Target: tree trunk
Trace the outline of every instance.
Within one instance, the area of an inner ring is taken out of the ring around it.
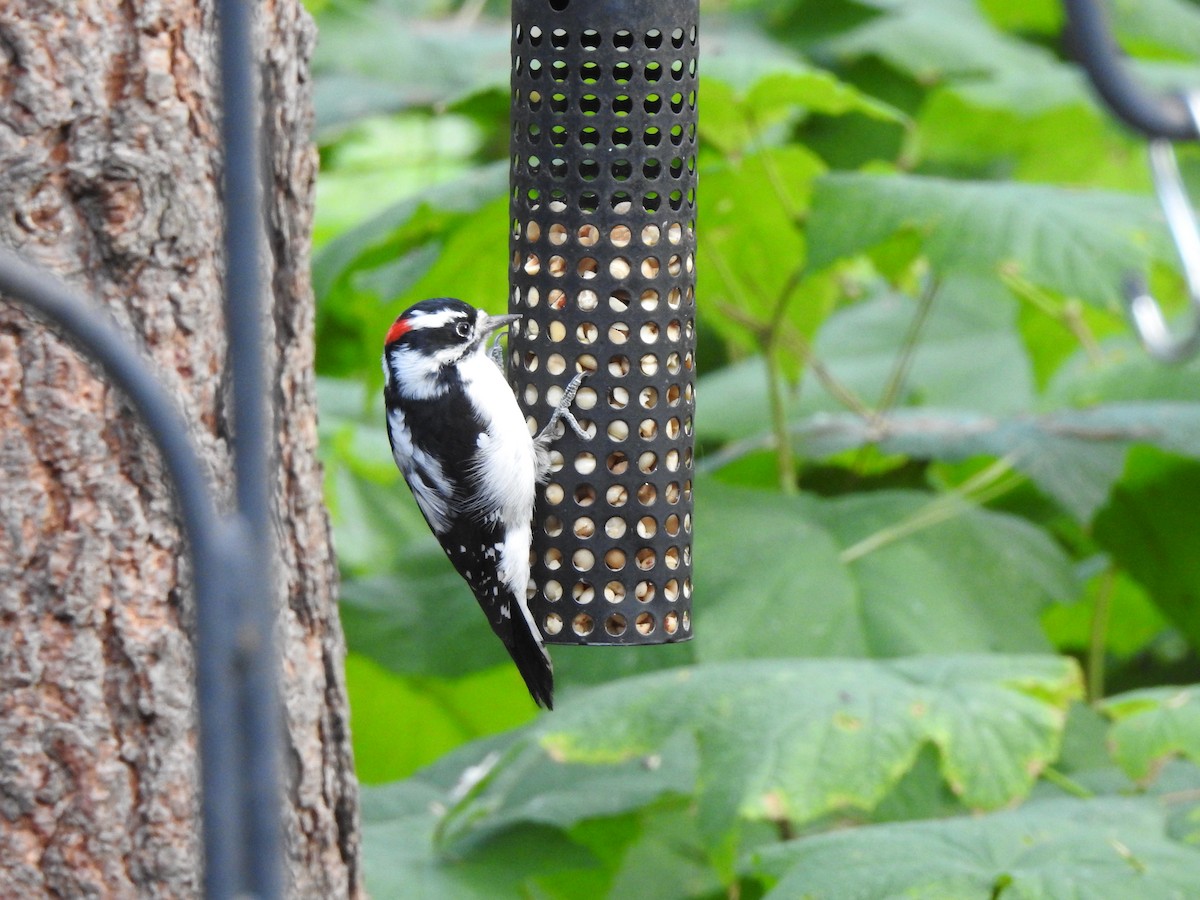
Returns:
[[[196,896],[201,887],[190,589],[177,515],[157,456],[124,403],[75,350],[17,308],[0,303],[0,896]],[[230,425],[221,287],[220,172],[213,9],[210,0],[7,0],[0,16],[0,241],[52,270],[108,308],[140,343],[182,408],[228,506]],[[335,574],[318,462],[313,364],[313,309],[308,256],[316,165],[307,67],[315,31],[298,0],[260,3],[260,70],[267,107],[264,138],[269,159],[267,257],[277,458],[274,516],[283,572],[280,596],[286,747],[287,870],[294,895],[310,897],[352,896],[361,892],[357,814],[343,670],[344,645],[335,603]]]

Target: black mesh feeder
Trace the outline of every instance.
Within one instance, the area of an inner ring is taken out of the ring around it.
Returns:
[[[691,638],[694,378],[697,0],[512,0],[510,311],[525,317],[510,337],[510,377],[530,425],[541,428],[576,372],[587,372],[572,409],[591,438],[585,441],[568,428],[554,444],[553,473],[539,492],[534,524],[531,608],[547,642],[596,645],[658,644]]]

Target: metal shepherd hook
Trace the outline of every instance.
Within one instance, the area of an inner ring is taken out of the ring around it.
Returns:
[[[1149,354],[1164,362],[1179,363],[1191,358],[1200,348],[1200,227],[1180,174],[1172,143],[1164,138],[1156,138],[1149,143],[1149,158],[1156,192],[1174,242],[1182,262],[1187,286],[1192,321],[1187,333],[1179,337],[1172,336],[1161,306],[1150,293],[1145,278],[1139,275],[1130,277],[1126,283],[1125,295],[1134,328]],[[1196,130],[1200,134],[1200,95],[1194,92],[1185,95],[1184,99]]]
[[[1062,0],[1067,16],[1064,36],[1068,46],[1089,77],[1097,93],[1114,115],[1150,139],[1149,156],[1156,191],[1173,239],[1182,260],[1187,283],[1192,322],[1187,332],[1178,338],[1172,335],[1159,303],[1150,295],[1145,279],[1139,275],[1127,277],[1124,292],[1134,330],[1151,356],[1163,362],[1180,363],[1200,352],[1200,228],[1180,175],[1171,141],[1195,141],[1200,139],[1200,93],[1193,91],[1177,94],[1164,94],[1147,88],[1131,71],[1114,39],[1102,4],[1096,0]]]

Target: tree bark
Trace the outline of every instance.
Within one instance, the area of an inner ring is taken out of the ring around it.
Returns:
[[[0,896],[195,897],[201,888],[190,593],[184,544],[160,461],[126,405],[70,345],[11,305],[0,302]],[[227,508],[231,434],[221,286],[220,171],[213,8],[210,0],[8,0],[0,15],[0,241],[50,269],[106,307],[142,346],[179,402]],[[260,70],[265,117],[270,376],[274,389],[277,464],[273,511],[283,573],[278,601],[285,710],[286,865],[293,895],[320,898],[361,893],[357,811],[332,554],[317,451],[309,249],[316,166],[307,64],[316,35],[298,0],[260,3]]]

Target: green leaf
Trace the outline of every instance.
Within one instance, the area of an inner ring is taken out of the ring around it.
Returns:
[[[1095,540],[1123,567],[1144,586],[1162,613],[1180,629],[1194,648],[1200,648],[1200,558],[1196,553],[1196,512],[1200,507],[1200,462],[1167,457],[1147,449],[1131,455],[1129,470],[1115,490],[1108,506],[1098,515],[1094,529]],[[1190,448],[1193,453],[1200,453],[1194,435]]]
[[[448,562],[433,538],[409,544],[405,553],[386,574],[343,582],[341,607],[348,645],[396,673],[455,677],[499,664],[509,659],[499,641],[495,638],[469,589]],[[448,655],[444,648],[453,646],[457,652]]]
[[[392,261],[398,253],[431,239],[438,230],[431,226],[437,222],[424,223],[420,221],[421,214],[433,209],[454,213],[469,213],[505,192],[507,184],[507,164],[496,164],[479,168],[452,182],[435,186],[396,204],[331,241],[316,255],[313,265],[314,289],[319,299],[327,297],[335,283],[349,272],[357,261],[360,265],[369,260],[373,266]]]
[[[932,406],[898,410],[870,421],[851,413],[822,413],[800,420],[791,429],[797,453],[817,460],[869,445],[885,454],[951,462],[979,456],[1005,457],[1081,522],[1088,522],[1107,500],[1114,484],[1121,478],[1130,447],[1147,446],[1200,457],[1200,403],[1135,402],[1107,404],[1086,409],[999,417],[966,410],[943,409]],[[713,471],[745,452],[771,446],[771,434],[763,431],[706,458],[700,471]],[[746,428],[753,422],[748,408],[734,425]],[[700,418],[702,437],[706,419]]]
[[[455,296],[494,313],[507,312],[508,276],[508,197],[499,195],[486,202],[447,231],[435,261],[419,280],[390,285],[391,294],[382,295],[390,300],[389,319],[412,304],[428,297]]]
[[[800,55],[761,29],[742,27],[734,20],[722,21],[720,28],[707,28],[701,30],[701,71],[703,75],[742,95],[762,78],[782,74],[802,75],[815,71]]]
[[[960,181],[917,176],[878,176],[838,173],[820,177],[816,183],[808,232],[810,267],[818,269],[873,247],[898,231],[913,229],[924,238],[924,250],[937,272],[965,271],[994,276],[1004,271],[1065,295],[1117,308],[1122,278],[1130,271],[1145,271],[1155,261],[1174,266],[1174,252],[1157,224],[1157,213],[1148,197],[1094,190],[1082,191],[1039,185]]]
[[[894,107],[857,89],[828,72],[795,61],[786,70],[774,69],[741,91],[726,82],[708,78],[702,79],[701,94],[704,98],[705,114],[699,120],[700,132],[705,141],[729,155],[739,154],[781,122],[802,120],[813,114],[836,116],[858,113],[878,121],[904,123],[906,116]]]
[[[913,348],[911,364],[896,405],[920,404],[958,406],[998,413],[1027,409],[1033,403],[1033,378],[1030,363],[1016,329],[1016,305],[1006,290],[995,281],[967,275],[950,276],[938,288]],[[812,347],[831,374],[872,408],[880,402],[905,347],[905,339],[917,315],[917,301],[902,294],[890,292],[839,310],[825,321]],[[797,406],[797,411],[844,410],[844,405],[828,395],[824,386],[809,376],[803,388],[808,392]]]
[[[1200,764],[1200,684],[1187,687],[1159,687],[1137,690],[1109,697],[1100,704],[1101,711],[1113,721],[1108,740],[1115,759],[1130,778],[1143,782],[1156,776],[1165,761],[1172,756],[1180,756]]]
[[[942,283],[918,333],[911,361],[896,401],[902,406],[914,404],[971,408],[997,413],[1027,409],[1034,403],[1032,368],[1015,326],[1016,302],[998,283],[970,276],[951,276]],[[918,314],[917,301],[903,294],[881,291],[876,284],[874,297],[837,310],[821,324],[812,348],[826,369],[868,408],[881,401],[905,348],[905,339]],[[705,400],[698,408],[698,428],[701,439],[756,438],[773,432],[765,388],[767,375],[761,358],[755,356],[702,377],[699,388]],[[807,372],[801,388],[788,399],[790,420],[803,430],[806,417],[816,412],[845,410],[844,401],[831,395],[824,384]],[[807,298],[797,298],[788,311],[797,330],[807,334],[798,317],[815,305]],[[712,300],[722,298],[720,289],[709,285],[704,294]],[[819,427],[803,439],[820,438]]]
[[[1163,814],[1149,803],[1125,800],[1050,800],[983,817],[866,826],[802,839],[760,852],[747,868],[773,888],[768,897],[848,898],[919,897],[923,898],[1018,897],[1034,900],[1074,897],[1114,900],[1188,897],[1194,890],[1200,865],[1200,852],[1166,838]]]
[[[788,286],[804,265],[805,245],[798,218],[808,209],[813,178],[825,170],[824,164],[803,147],[765,150],[742,161],[709,167],[701,173],[706,189],[700,194],[698,216],[706,222],[704,236],[698,245],[697,266],[700,277],[699,291],[711,299],[715,314],[711,320],[734,338],[747,339],[746,319],[765,329]],[[725,307],[742,313],[742,319],[731,318]]]
[[[492,900],[496,898],[519,900],[531,896],[539,879],[586,873],[595,865],[595,858],[555,829],[531,826],[509,830],[462,860],[444,860],[434,851],[432,837],[437,821],[437,808],[446,801],[445,790],[419,779],[362,790],[363,860],[367,890],[375,900],[423,900],[430,898],[454,898],[458,900]]]
[[[528,699],[519,675],[507,660],[497,668],[453,680],[400,678],[352,649],[346,660],[346,687],[352,711],[352,732],[356,777],[366,785],[402,779],[466,741],[523,725],[535,716],[535,707]]]
[[[1043,617],[1043,625],[1052,642],[1063,652],[1084,653],[1094,639],[1093,633],[1098,599],[1102,593],[1108,606],[1105,645],[1108,652],[1116,659],[1137,665],[1136,656],[1149,650],[1152,642],[1171,627],[1140,585],[1123,572],[1118,571],[1109,577],[1101,574],[1088,580],[1083,600],[1077,604],[1055,606],[1048,609]]]
[[[689,762],[683,747],[696,747],[696,789],[701,827],[710,840],[722,841],[736,818],[805,822],[840,809],[872,809],[910,768],[926,742],[938,748],[942,776],[968,807],[995,808],[1026,794],[1039,770],[1057,755],[1068,701],[1080,694],[1079,673],[1072,660],[1049,657],[958,656],[877,662],[844,660],[800,661],[756,661],[700,666],[621,681],[579,694],[559,710],[535,723],[447,813],[439,828],[443,844],[450,850],[542,813],[540,780],[558,783],[560,768],[643,764],[670,783]],[[568,815],[577,820],[613,811],[610,796],[604,791],[575,791]]]
[[[1079,590],[1068,559],[1047,534],[1019,517],[906,491],[882,491],[849,496],[819,505],[817,514],[845,548],[842,558],[869,541],[895,533],[895,538],[849,563],[861,595],[861,614],[873,655],[886,656],[917,652],[951,652],[957,650],[991,650],[1011,652],[1047,649],[1048,645],[1039,623],[1039,612],[1051,603],[1072,601]],[[943,508],[934,504],[951,502],[945,521],[934,515],[938,523],[900,536],[908,524]]]
[[[737,491],[715,483],[707,483],[697,493],[696,520],[720,523],[718,527],[698,529],[695,543],[696,583],[705,586],[705,627],[698,630],[694,642],[699,659],[707,660],[759,657],[870,655],[870,625],[864,621],[863,601],[850,569],[839,561],[840,547],[830,532],[812,520],[812,503],[755,491]]]
[[[1032,32],[1037,34],[1058,35],[1064,19],[1064,12],[1060,0],[1026,0],[1020,3],[1014,3],[1009,0],[981,0],[980,7],[997,27],[1012,31]]]
[[[478,152],[482,136],[469,120],[456,116],[407,115],[369,118],[339,136],[335,143],[323,148],[323,163],[317,185],[316,216],[314,227],[314,246],[319,248],[328,240],[370,218],[389,206],[435,185],[463,176],[470,168],[472,156]]]
[[[510,65],[508,27],[496,20],[434,19],[415,20],[409,15],[375,6],[364,12],[323,14],[313,68],[317,83],[316,106],[319,127],[326,130],[365,115],[408,108],[442,106],[489,88],[506,92]]]
[[[751,356],[699,377],[696,393],[704,398],[696,406],[696,426],[698,438],[701,442],[718,442],[734,438],[764,434],[770,430],[771,412],[766,386],[769,377],[763,356]]]
[[[666,795],[687,796],[694,790],[697,776],[698,756],[694,738],[685,732],[676,733],[652,752],[602,760],[573,760],[555,753],[529,752],[529,735],[539,729],[530,727],[505,753],[481,762],[480,777],[467,791],[457,791],[435,837],[450,853],[460,853],[507,828],[529,823],[567,829],[591,819],[615,816],[646,807]]]
[[[1047,65],[1052,58],[1047,51],[998,32],[984,18],[974,3],[961,0],[899,0],[878,5],[886,9],[886,13],[828,41],[827,49],[846,61],[870,55],[878,57],[923,83],[930,83],[950,75],[990,73],[1010,69],[1035,69]]]
[[[1048,386],[1043,400],[1045,407],[1070,406],[1088,406],[1109,401],[1168,400],[1200,402],[1200,356],[1176,366],[1165,366],[1149,356],[1134,338],[1127,335],[1107,341],[1101,346],[1103,357],[1100,361],[1089,360],[1085,354],[1079,352],[1055,374]]]
[[[1078,590],[1071,563],[1046,533],[1016,517],[964,505],[923,528],[904,533],[849,562],[845,550],[929,513],[936,496],[914,492],[880,491],[825,500],[740,489],[705,480],[697,489],[697,522],[720,522],[720,529],[696,529],[696,583],[706,597],[706,627],[697,627],[695,642],[701,661],[747,656],[895,656],[918,653],[995,650],[1010,652],[1040,651],[1049,647],[1039,625],[1040,613],[1049,603],[1071,601]]]
[[[1122,46],[1127,52],[1190,59],[1196,59],[1196,49],[1200,44],[1200,13],[1193,4],[1180,0],[1110,0],[1106,4],[1114,30],[1122,39]]]
[[[1151,188],[1147,165],[1128,135],[1115,128],[1107,112],[1094,105],[1078,72],[1051,69],[1037,72],[1021,71],[988,81],[955,83],[932,93],[920,112],[921,149],[926,166],[954,166],[954,171],[979,177],[1003,177],[1019,180],[1148,192]],[[1072,135],[1070,142],[1061,140],[1064,132]]]

